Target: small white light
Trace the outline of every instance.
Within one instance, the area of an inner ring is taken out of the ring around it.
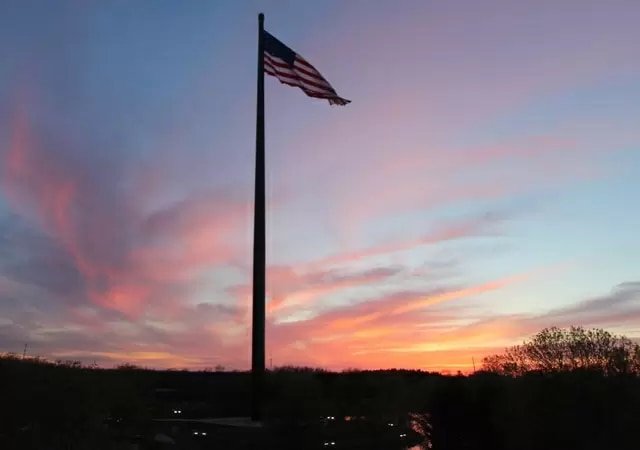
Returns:
[[[388,423],[388,426],[392,427],[395,425],[392,423]]]
[[[205,436],[208,434],[206,432],[202,432],[202,435]]]

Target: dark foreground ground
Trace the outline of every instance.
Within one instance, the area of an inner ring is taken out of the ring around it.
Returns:
[[[194,450],[217,449],[239,450],[252,449],[366,449],[399,450],[417,446],[428,448],[423,436],[410,428],[401,424],[377,422],[365,419],[351,420],[319,420],[302,423],[267,422],[256,427],[250,424],[224,423],[219,419],[154,419],[147,421],[133,421],[109,418],[101,430],[94,430],[92,436],[76,436],[75,440],[63,435],[53,439],[51,435],[30,427],[24,428],[13,434],[6,434],[1,442],[3,449],[41,449],[48,448],[73,449],[148,450],[155,449]],[[242,422],[236,418],[223,418],[222,421]]]
[[[266,409],[269,425],[261,430],[237,429],[196,421],[203,418],[248,416],[250,375],[243,373],[152,371],[129,368],[106,370],[83,368],[73,363],[57,365],[0,358],[0,450],[39,450],[58,449],[91,450],[137,448],[223,449],[246,448],[361,448],[400,449],[421,440],[409,428],[409,413],[421,413],[416,419],[433,449],[458,450],[477,449],[506,450],[622,450],[639,448],[637,432],[640,421],[640,380],[635,376],[605,376],[595,372],[533,373],[515,378],[481,372],[469,377],[440,375],[414,371],[389,371],[330,373],[305,369],[282,369],[268,373],[268,396]]]
[[[220,425],[211,420],[187,420],[176,421],[157,421],[133,427],[138,437],[134,439],[131,430],[121,433],[115,429],[115,441],[123,443],[137,443],[139,449],[176,448],[193,450],[221,448],[228,449],[327,449],[366,449],[399,450],[420,444],[425,440],[418,433],[404,426],[388,423],[377,423],[365,420],[347,422],[343,420],[327,421],[320,420],[302,424],[280,423],[270,423],[258,428],[234,425]]]

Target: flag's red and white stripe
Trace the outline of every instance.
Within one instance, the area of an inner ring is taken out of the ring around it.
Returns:
[[[339,97],[334,89],[314,67],[303,58],[296,54],[293,66],[290,65],[282,59],[272,55],[265,51],[264,56],[264,69],[267,74],[275,77],[281,82],[288,85],[300,88],[309,96],[328,100],[330,104],[345,105],[351,101]]]

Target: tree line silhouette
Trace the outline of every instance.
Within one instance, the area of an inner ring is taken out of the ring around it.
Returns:
[[[430,447],[437,450],[489,449],[493,450],[576,449],[629,449],[638,447],[636,427],[640,420],[640,350],[636,343],[603,330],[573,327],[568,329],[551,328],[543,330],[526,342],[484,359],[482,369],[473,374],[451,376],[414,370],[344,371],[339,373],[310,368],[282,367],[267,372],[267,416],[292,424],[325,416],[396,418],[419,412],[414,418],[426,433]],[[135,434],[154,418],[171,417],[178,407],[183,418],[247,415],[250,378],[247,372],[149,370],[126,364],[114,369],[102,369],[72,361],[48,361],[5,354],[0,359],[0,448],[17,449],[67,448],[100,450],[114,448],[110,432],[104,425],[107,420],[122,420]]]

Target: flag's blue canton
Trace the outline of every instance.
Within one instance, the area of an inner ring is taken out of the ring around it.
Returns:
[[[264,31],[263,44],[265,52],[271,55],[281,59],[287,63],[291,66],[293,66],[296,57],[296,53],[276,38],[266,31]]]

